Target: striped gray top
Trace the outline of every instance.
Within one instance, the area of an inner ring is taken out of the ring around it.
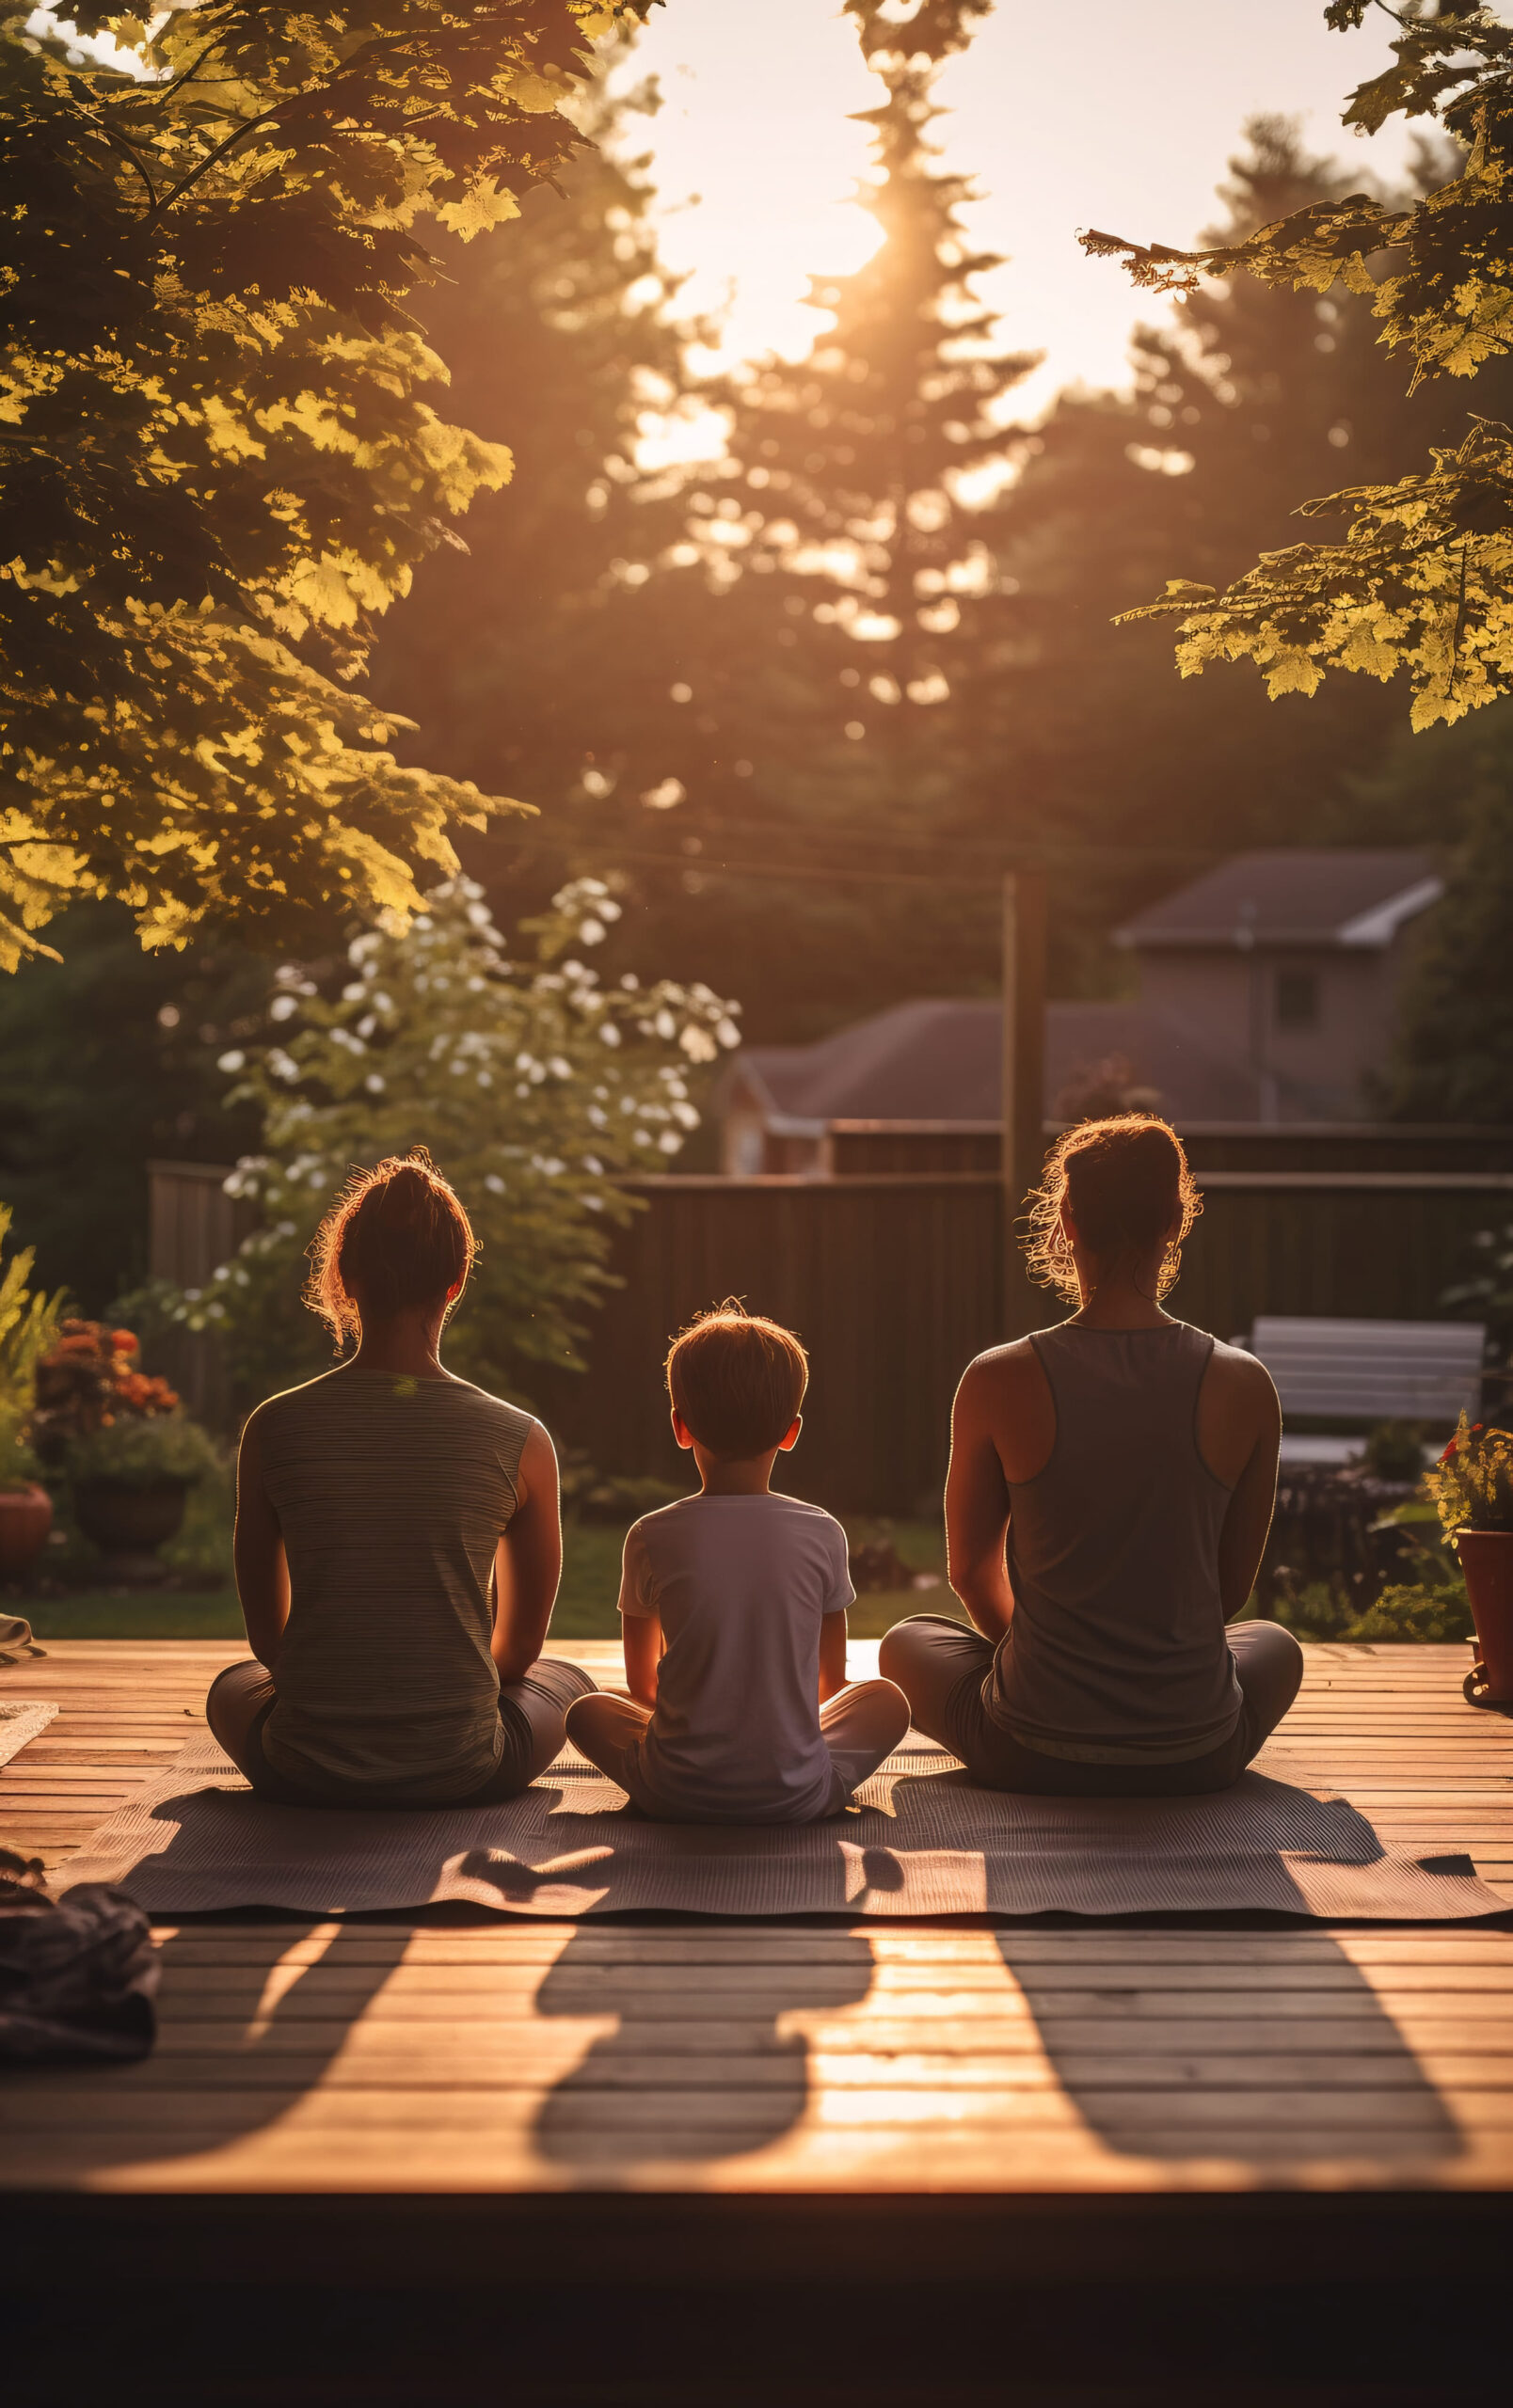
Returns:
[[[1030,1336],[1051,1392],[1057,1421],[1051,1456],[1033,1481],[1010,1484],[1009,1567],[1015,1603],[1012,1619],[995,1656],[988,1712],[1024,1746],[1041,1754],[1107,1765],[1180,1764],[1207,1753],[1234,1734],[1244,1703],[1227,1640],[1218,1574],[1219,1540],[1232,1492],[1211,1472],[1198,1450],[1197,1401],[1215,1346],[1211,1336],[1182,1323],[1115,1331],[1071,1321]]]
[[[254,1415],[267,1493],[279,1518],[289,1565],[291,1606],[277,1669],[278,1700],[263,1731],[266,1761],[284,1778],[322,1787],[338,1782],[405,1801],[443,1803],[467,1795],[488,1778],[502,1752],[497,1671],[490,1653],[494,1552],[518,1506],[517,1474],[532,1417],[468,1383],[450,1377],[412,1377],[344,1367],[268,1401]]]

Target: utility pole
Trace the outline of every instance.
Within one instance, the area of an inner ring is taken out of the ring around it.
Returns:
[[[1001,1163],[1004,1239],[1003,1326],[1005,1337],[1020,1336],[1043,1315],[1043,1300],[1027,1277],[1015,1227],[1027,1194],[1040,1179],[1045,1158],[1043,1078],[1044,1005],[1046,975],[1046,884],[1043,873],[1018,871],[1004,876],[1002,909],[1002,1120]]]

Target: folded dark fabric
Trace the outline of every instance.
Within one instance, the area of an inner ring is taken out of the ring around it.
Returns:
[[[29,1624],[24,1617],[8,1612],[0,1612],[0,1667],[26,1660],[45,1657],[46,1651],[34,1640]]]
[[[40,1889],[40,1866],[0,1849],[0,2065],[57,2057],[129,2061],[147,2055],[156,2036],[154,2000],[161,1970],[147,1917],[124,1893],[103,1884],[81,1883],[58,1902]]]

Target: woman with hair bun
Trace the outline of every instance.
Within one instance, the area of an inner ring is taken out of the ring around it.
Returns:
[[[1031,1206],[1028,1265],[1076,1308],[1063,1323],[982,1354],[966,1369],[955,1400],[946,1511],[949,1581],[977,1628],[932,1615],[896,1624],[882,1643],[879,1670],[906,1692],[916,1725],[951,1750],[983,1785],[1039,1794],[1173,1795],[1214,1791],[1234,1783],[1292,1703],[1301,1679],[1302,1655],[1291,1633],[1268,1621],[1234,1623],[1251,1594],[1274,1506],[1282,1416],[1270,1377],[1255,1358],[1169,1316],[1162,1307],[1201,1199],[1175,1132],[1154,1115],[1131,1114],[1079,1125],[1059,1140]]]
[[[563,1560],[557,1464],[548,1433],[529,1415],[445,1370],[438,1356],[441,1329],[462,1294],[477,1248],[465,1210],[422,1147],[354,1176],[317,1232],[306,1301],[354,1356],[322,1377],[266,1401],[247,1420],[239,1453],[235,1558],[239,1594],[255,1661],[231,1666],[214,1682],[205,1705],[212,1733],[262,1797],[295,1805],[391,1808],[488,1804],[518,1795],[562,1750],[566,1707],[596,1686],[577,1666],[541,1656]]]

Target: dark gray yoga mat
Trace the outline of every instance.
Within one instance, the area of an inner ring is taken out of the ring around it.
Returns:
[[[829,1911],[900,1917],[990,1911],[1017,1916],[1057,1910],[1099,1917],[1151,1911],[1272,1909],[1334,1920],[1444,1921],[1506,1911],[1462,1858],[1394,1856],[1346,1798],[1250,1770],[1233,1789],[1206,1798],[1056,1800],[974,1788],[945,1751],[913,1738],[863,1788],[848,1814],[818,1825],[772,1828],[659,1825],[624,1812],[623,1792],[569,1750],[522,1798],[499,1806],[398,1813],[297,1809],[258,1801],[210,1739],[199,1742],[104,1824],[59,1879],[117,1882],[155,1914],[263,1906],[321,1915],[459,1900],[514,1913],[569,1918],[634,1909],[683,1910],[729,1917],[781,1917]]]

